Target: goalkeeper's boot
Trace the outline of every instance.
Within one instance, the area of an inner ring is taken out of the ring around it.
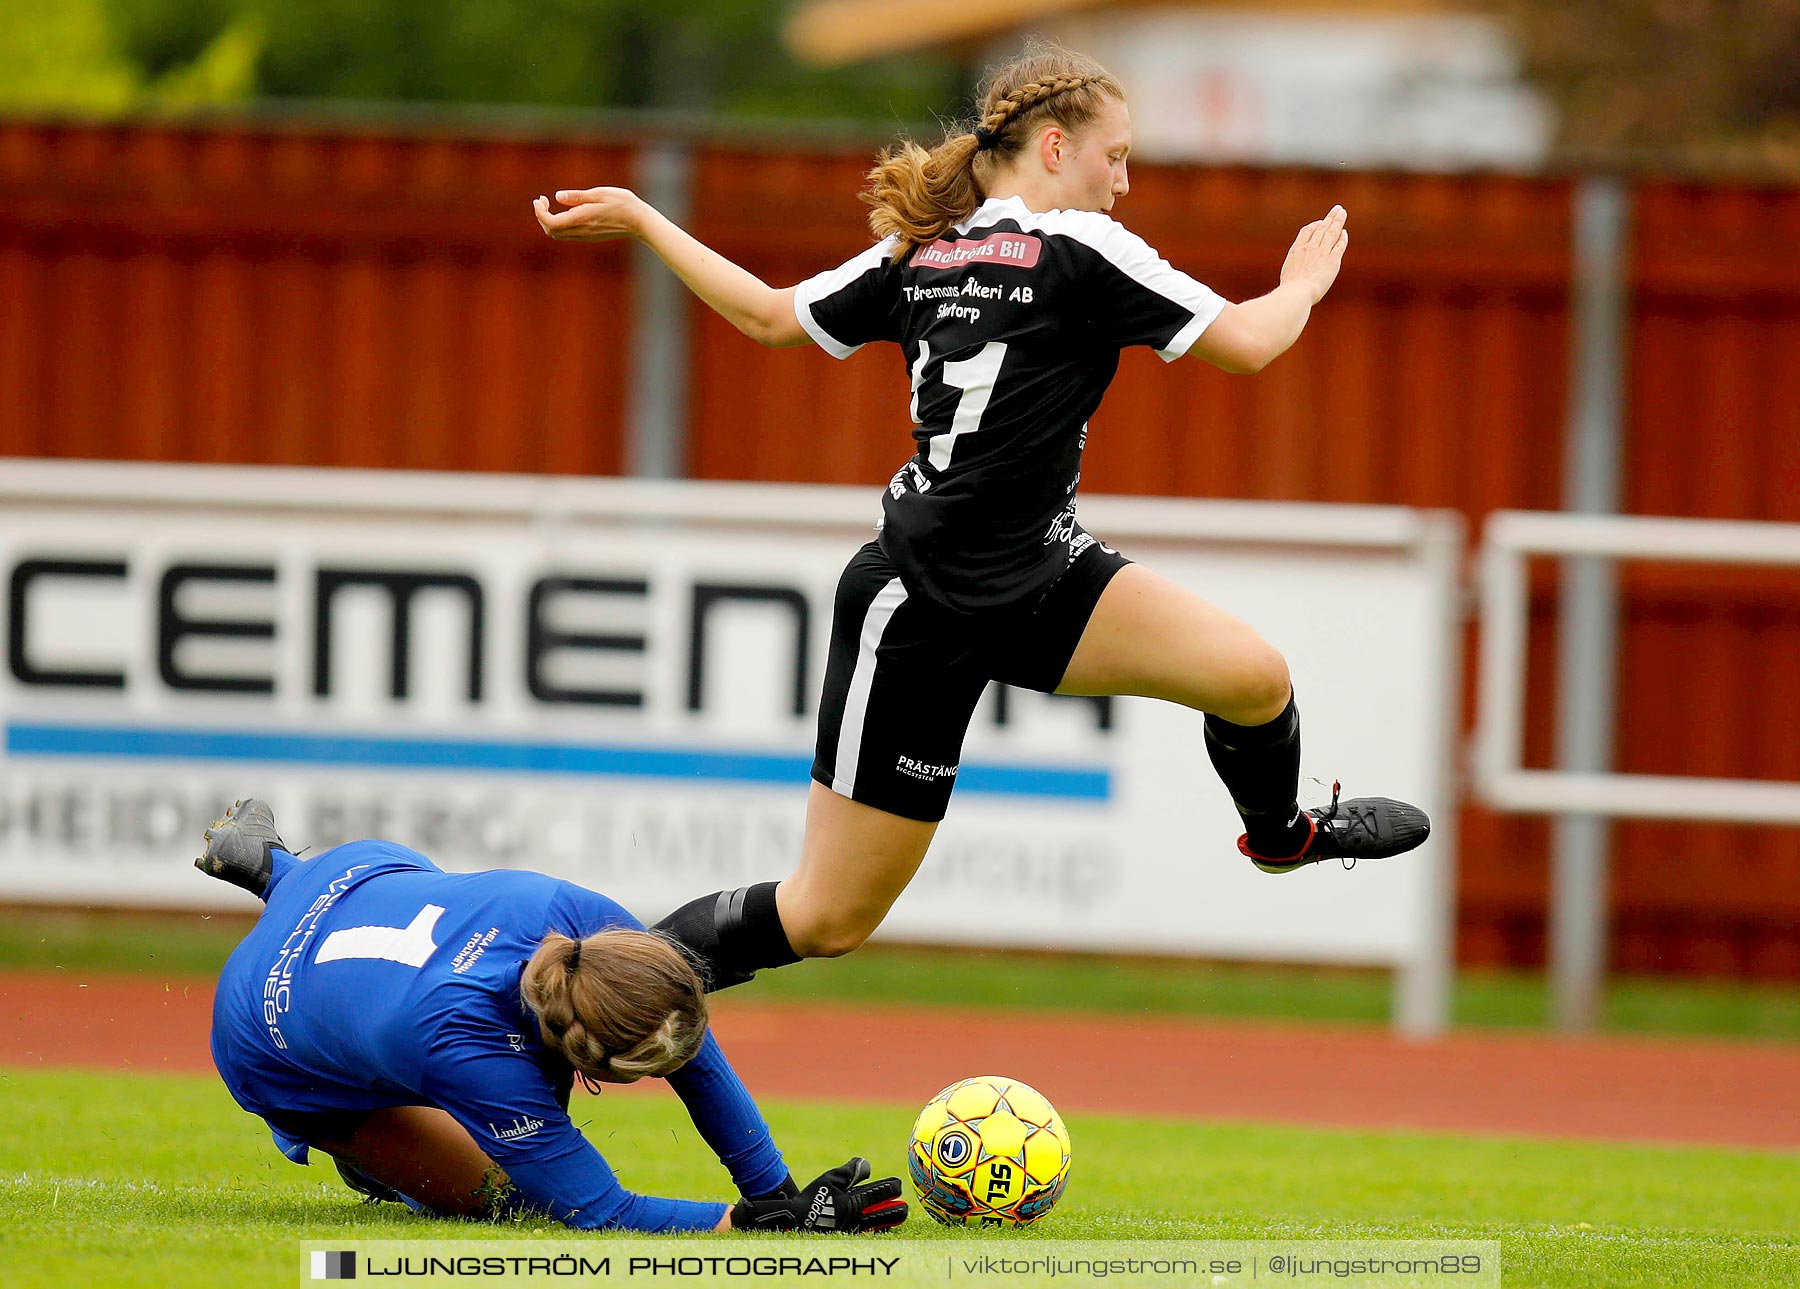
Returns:
[[[342,1179],[349,1188],[365,1196],[371,1201],[406,1203],[405,1199],[399,1192],[367,1175],[353,1165],[333,1155],[333,1160]]]
[[[272,849],[289,849],[277,833],[271,808],[259,798],[245,798],[235,803],[222,818],[214,821],[204,834],[206,845],[203,855],[195,860],[195,866],[203,872],[238,886],[260,897],[266,892],[273,869]]]
[[[1300,850],[1286,858],[1263,856],[1250,848],[1247,835],[1239,838],[1238,847],[1260,871],[1283,874],[1325,860],[1340,859],[1350,868],[1360,859],[1384,859],[1410,851],[1423,843],[1429,836],[1431,822],[1423,810],[1407,803],[1383,797],[1358,798],[1339,802],[1340,784],[1334,781],[1331,805],[1302,812],[1311,832]]]

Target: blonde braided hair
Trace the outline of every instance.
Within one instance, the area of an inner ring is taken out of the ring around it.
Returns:
[[[690,962],[674,944],[656,934],[632,930],[607,930],[578,941],[557,932],[546,933],[525,968],[520,987],[523,1001],[538,1020],[543,1043],[562,1054],[582,1076],[610,1082],[631,1082],[646,1076],[660,1077],[679,1069],[698,1051],[707,1029],[707,1007],[702,985]]]
[[[992,109],[970,132],[970,137],[976,139],[978,151],[982,150],[983,134],[995,136],[998,147],[997,137],[1011,120],[1050,98],[1079,89],[1099,79],[1090,75],[1072,74],[1055,77],[1044,81],[1031,81],[994,103]]]
[[[870,206],[869,226],[878,239],[894,236],[899,240],[893,258],[898,263],[915,247],[931,242],[974,212],[982,200],[986,181],[1023,151],[1041,125],[1055,124],[1072,134],[1097,117],[1107,99],[1124,100],[1123,88],[1097,61],[1046,41],[1034,40],[1018,58],[991,71],[983,87],[977,124],[952,128],[941,143],[929,150],[904,138],[882,153],[867,175],[861,200]]]

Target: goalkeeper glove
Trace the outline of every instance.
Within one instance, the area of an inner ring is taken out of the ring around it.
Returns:
[[[869,1182],[871,1169],[868,1160],[858,1157],[821,1175],[794,1195],[779,1194],[762,1199],[742,1199],[730,1210],[733,1229],[850,1233],[885,1230],[903,1223],[909,1210],[906,1201],[900,1198],[901,1186],[897,1176]]]

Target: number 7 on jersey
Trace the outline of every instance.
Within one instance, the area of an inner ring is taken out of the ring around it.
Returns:
[[[943,384],[961,392],[950,429],[930,437],[926,459],[935,470],[942,471],[950,466],[957,439],[977,431],[992,397],[999,372],[1008,347],[1005,341],[986,342],[973,357],[942,363],[940,379]],[[931,357],[929,343],[922,341],[911,373],[913,392],[912,416],[918,422],[918,391],[924,380],[925,368]]]

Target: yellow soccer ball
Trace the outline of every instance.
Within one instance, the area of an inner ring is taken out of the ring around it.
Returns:
[[[908,1156],[910,1173],[921,1207],[942,1224],[982,1227],[1028,1226],[1043,1217],[1064,1193],[1072,1150],[1068,1130],[1046,1098],[1025,1083],[1003,1077],[985,1076],[961,1080],[942,1091],[924,1107],[915,1124]]]

